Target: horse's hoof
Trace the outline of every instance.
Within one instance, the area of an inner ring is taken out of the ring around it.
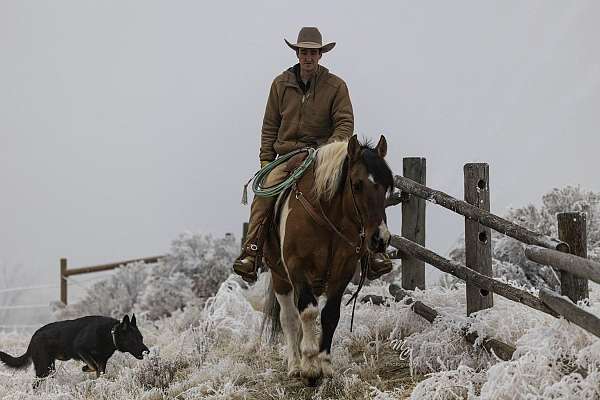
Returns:
[[[293,378],[299,378],[301,375],[301,371],[299,367],[294,367],[288,370],[288,377]]]
[[[323,378],[331,378],[333,375],[333,369],[332,364],[330,360],[322,360],[321,366]]]
[[[320,361],[317,357],[313,357],[308,359],[303,357],[302,362],[302,371],[301,375],[303,378],[307,386],[317,386],[318,382],[322,375],[321,365]]]
[[[306,386],[311,387],[315,387],[319,385],[319,377],[313,377],[309,378],[305,378],[305,382]]]

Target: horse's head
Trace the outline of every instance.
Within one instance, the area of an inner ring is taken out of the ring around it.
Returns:
[[[382,134],[377,145],[373,147],[367,143],[363,144],[359,143],[356,136],[352,136],[348,143],[347,153],[348,157],[348,178],[353,200],[366,233],[366,242],[369,249],[374,252],[384,252],[389,243],[391,236],[386,223],[385,205],[387,194],[393,187],[393,177],[392,172],[384,159],[387,152],[387,143],[385,138]]]

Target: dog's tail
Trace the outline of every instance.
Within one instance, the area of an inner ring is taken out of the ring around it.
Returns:
[[[22,369],[27,367],[32,363],[29,347],[26,353],[19,357],[14,357],[4,352],[0,351],[0,361],[10,368],[17,369]]]

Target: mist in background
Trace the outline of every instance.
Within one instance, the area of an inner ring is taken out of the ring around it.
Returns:
[[[375,139],[382,133],[388,138],[388,161],[395,173],[402,174],[402,157],[427,157],[427,185],[462,199],[464,162],[490,163],[491,210],[497,214],[539,199],[549,189],[569,184],[600,192],[598,152],[600,148],[600,24],[600,3],[594,1],[410,2],[265,2],[68,1],[58,2],[0,1],[0,181],[3,189],[0,201],[0,269],[17,270],[8,286],[58,284],[59,257],[67,257],[73,267],[162,254],[179,234],[187,230],[239,236],[250,209],[240,205],[242,185],[258,167],[259,136],[269,85],[274,77],[297,61],[282,39],[294,41],[301,26],[319,26],[326,42],[337,41],[335,49],[323,56],[321,63],[347,81],[354,107],[356,133]],[[464,220],[436,206],[427,205],[427,246],[445,255],[464,229]],[[45,289],[23,296],[35,303],[58,299],[58,289]],[[390,229],[400,232],[400,208],[388,212]],[[9,280],[0,273],[0,287]]]

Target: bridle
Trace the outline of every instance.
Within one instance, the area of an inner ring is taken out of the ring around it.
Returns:
[[[307,212],[319,225],[328,229],[332,232],[340,237],[342,241],[354,249],[356,253],[360,255],[363,251],[365,247],[366,232],[362,215],[357,205],[352,178],[348,174],[348,178],[350,182],[350,190],[355,214],[358,218],[360,228],[358,234],[359,237],[357,243],[351,240],[338,229],[335,225],[325,214],[322,208],[320,201],[317,201],[318,206],[318,210],[315,210],[314,206],[308,201],[298,187],[296,183],[293,185],[295,197],[302,205]]]

